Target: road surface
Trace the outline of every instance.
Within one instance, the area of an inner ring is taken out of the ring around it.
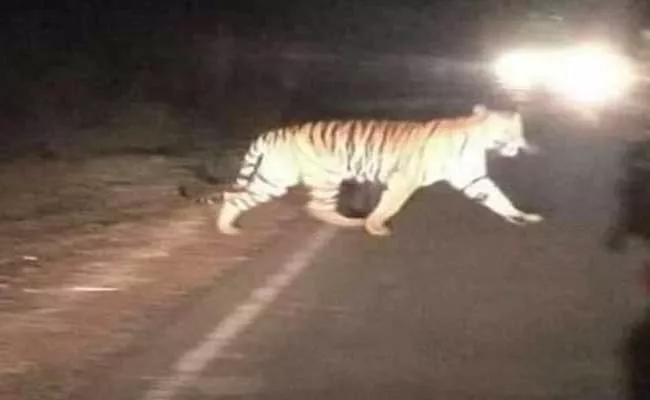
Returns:
[[[601,232],[606,218],[595,218],[597,203],[587,202],[595,217],[569,219],[570,211],[551,213],[543,224],[526,227],[511,226],[442,185],[419,192],[395,219],[391,238],[370,237],[358,230],[338,230],[302,218],[286,227],[293,233],[215,284],[210,290],[193,295],[167,322],[152,330],[107,366],[76,398],[111,399],[399,399],[562,399],[621,399],[627,370],[623,360],[626,338],[642,312],[644,296],[639,281],[639,260],[633,256],[609,254],[603,250]],[[591,183],[582,191],[599,190],[602,185]],[[523,185],[516,172],[512,181]]]

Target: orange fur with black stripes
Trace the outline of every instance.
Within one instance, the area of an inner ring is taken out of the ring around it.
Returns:
[[[385,223],[400,210],[409,197],[419,188],[444,180],[512,223],[539,222],[540,216],[523,212],[516,208],[487,175],[485,150],[494,149],[504,156],[513,156],[529,147],[524,137],[521,117],[518,113],[489,110],[481,105],[476,105],[471,115],[455,118],[433,120],[426,122],[363,120],[313,122],[279,129],[262,134],[251,145],[245,157],[234,190],[223,193],[223,202],[217,221],[218,230],[226,234],[238,234],[237,221],[242,213],[260,204],[284,195],[288,188],[302,183],[310,189],[310,200],[306,206],[308,213],[322,221],[341,226],[364,226],[367,232],[374,235],[388,235],[390,232]],[[372,181],[386,185],[377,206],[366,218],[350,218],[337,213],[336,207],[340,184],[343,180]]]

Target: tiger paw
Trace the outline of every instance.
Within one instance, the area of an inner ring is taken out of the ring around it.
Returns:
[[[518,225],[523,225],[537,223],[542,221],[543,217],[540,215],[532,213],[521,213],[519,214],[505,217],[507,221],[513,224]]]
[[[366,223],[365,226],[365,230],[370,234],[374,236],[388,236],[391,234],[391,230],[386,225],[379,223]]]
[[[230,236],[235,236],[239,235],[243,232],[240,228],[233,226],[219,226],[218,229],[222,234]]]
[[[533,213],[526,213],[520,216],[525,222],[530,223],[537,223],[543,221],[544,218],[541,215]]]

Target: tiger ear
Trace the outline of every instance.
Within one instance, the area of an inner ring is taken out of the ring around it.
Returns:
[[[488,113],[488,109],[487,108],[484,104],[476,104],[473,108],[473,114],[477,115],[482,116],[486,115]]]

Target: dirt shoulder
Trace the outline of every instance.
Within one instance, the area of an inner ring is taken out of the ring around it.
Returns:
[[[301,215],[297,196],[260,207],[247,218],[251,227],[243,237],[220,236],[210,223],[210,209],[191,203],[177,196],[176,185],[183,180],[191,179],[185,159],[151,155],[103,157],[85,161],[23,160],[0,166],[0,179],[6,192],[0,199],[0,351],[0,397],[4,399],[62,399],[83,382],[83,375],[105,357],[126,347],[134,336],[173,308],[182,297],[206,285],[211,285],[224,273],[272,243],[280,235],[283,224]]]

